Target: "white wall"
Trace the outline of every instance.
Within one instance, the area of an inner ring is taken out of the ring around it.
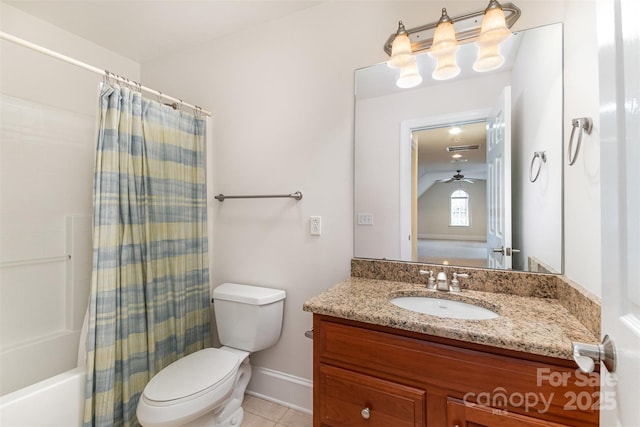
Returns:
[[[486,201],[486,181],[478,180],[473,184],[463,182],[457,183],[434,183],[418,200],[418,235],[421,237],[437,239],[479,240],[486,241],[486,214],[487,210]],[[469,196],[470,227],[454,227],[449,225],[450,219],[450,196],[457,188],[466,191]]]
[[[1,65],[0,91],[4,94],[83,114],[95,115],[97,100],[97,84],[102,80],[100,76],[7,41],[1,40],[0,45],[2,58]],[[0,19],[0,27],[2,31],[89,64],[101,69],[105,69],[137,81],[140,77],[140,65],[135,62],[23,12],[5,3],[0,3],[1,10]]]
[[[602,287],[607,285],[601,283],[601,251],[600,138],[598,86],[599,82],[598,65],[598,47],[596,37],[596,9],[595,0],[576,1],[566,2],[565,13],[564,67],[565,71],[564,92],[564,135],[565,157],[564,177],[565,185],[564,199],[565,213],[564,229],[565,239],[565,275],[600,296]],[[593,120],[593,130],[590,136],[584,135],[578,159],[572,167],[567,165],[566,152],[571,131],[571,119],[590,116]]]
[[[562,69],[562,46],[552,42],[562,39],[562,26],[555,25],[538,28],[534,33],[524,33],[522,43],[512,71],[512,88],[513,206],[513,247],[522,251],[514,257],[514,269],[526,270],[528,257],[533,256],[557,271],[562,271],[562,217],[556,214],[562,210],[562,178],[563,157],[562,140],[563,118],[562,90],[563,76],[556,71]],[[545,151],[546,162],[536,161],[533,167],[535,175],[536,165],[540,166],[540,172],[536,182],[530,182],[530,171],[533,152]]]

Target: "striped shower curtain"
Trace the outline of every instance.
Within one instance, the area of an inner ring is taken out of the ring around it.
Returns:
[[[144,387],[154,374],[175,360],[207,346],[209,341],[209,304],[206,179],[205,174],[205,120],[192,114],[174,110],[155,101],[144,99],[139,92],[115,85],[102,84],[100,96],[99,127],[94,182],[93,270],[89,308],[89,332],[87,346],[87,379],[84,426],[139,426],[135,414],[136,406]]]

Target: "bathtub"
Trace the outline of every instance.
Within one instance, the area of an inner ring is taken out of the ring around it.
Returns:
[[[25,426],[23,427],[46,426],[73,427],[82,425],[84,405],[84,392],[86,380],[85,367],[78,367],[40,382],[0,397],[0,425],[4,427]]]

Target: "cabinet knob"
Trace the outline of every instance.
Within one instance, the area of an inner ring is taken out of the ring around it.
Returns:
[[[361,414],[362,418],[367,419],[369,419],[371,414],[370,413],[370,409],[367,407],[361,411]]]

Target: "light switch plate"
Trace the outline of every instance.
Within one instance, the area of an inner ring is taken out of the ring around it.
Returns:
[[[374,225],[374,215],[371,213],[358,213],[357,218],[357,224],[360,225]]]
[[[321,235],[321,216],[311,216],[310,219],[310,235]]]

